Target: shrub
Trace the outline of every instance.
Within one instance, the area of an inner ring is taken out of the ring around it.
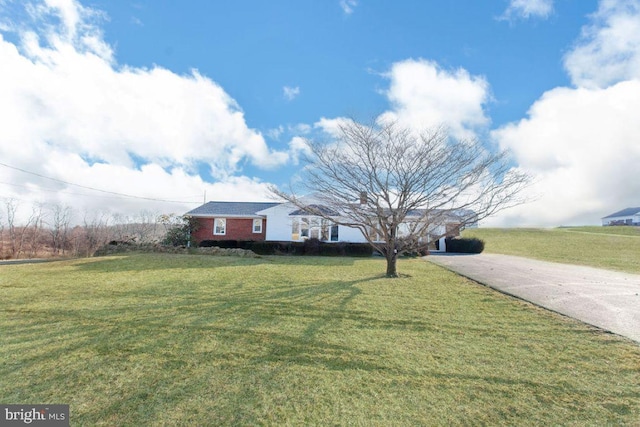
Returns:
[[[316,238],[312,238],[303,242],[303,251],[304,255],[312,256],[316,256],[320,255],[320,248],[321,244],[322,244],[320,240]]]
[[[346,256],[346,244],[341,242],[340,243],[326,244],[321,245],[319,249],[321,256]]]
[[[180,217],[176,217],[172,215],[164,215],[160,217],[160,222],[164,224],[167,229],[165,235],[162,240],[162,244],[177,247],[186,245],[190,243],[194,243],[192,240],[192,233],[199,228],[199,224],[196,218]]]
[[[484,249],[484,241],[480,239],[476,238],[457,238],[447,237],[445,240],[446,248],[446,252],[463,253],[481,253]]]
[[[373,255],[373,248],[370,244],[366,243],[348,243],[345,247],[345,255],[350,256],[365,257],[369,257]]]
[[[250,249],[257,254],[262,255],[273,255],[279,252],[283,252],[283,247],[285,244],[285,242],[263,241],[255,241],[251,243]],[[286,252],[286,248],[284,251]]]
[[[238,240],[204,240],[199,243],[198,247],[216,247],[228,249],[238,248]]]
[[[322,242],[317,239],[310,239],[304,242],[288,242],[258,241],[252,242],[247,248],[260,255],[278,255],[333,256],[357,256],[368,257],[373,255],[373,249],[368,243],[348,243],[344,242],[332,243]]]

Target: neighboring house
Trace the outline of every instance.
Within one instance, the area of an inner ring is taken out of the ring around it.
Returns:
[[[627,225],[640,226],[640,207],[636,207],[634,208],[627,208],[609,215],[603,218],[602,219],[602,226],[621,225]]]
[[[302,241],[313,238],[328,242],[342,242],[363,243],[367,241],[362,233],[356,228],[336,224],[328,220],[312,214],[289,203],[222,202],[209,202],[185,214],[198,219],[199,227],[193,234],[193,238],[198,242],[205,240]],[[439,211],[439,224],[431,226],[429,234],[436,238],[443,235],[458,236],[460,231],[460,219],[455,213]],[[318,205],[309,205],[315,209],[323,209],[325,214],[338,217],[339,213],[331,211]],[[408,215],[417,219],[425,212],[417,210]],[[403,234],[400,227],[399,235]]]

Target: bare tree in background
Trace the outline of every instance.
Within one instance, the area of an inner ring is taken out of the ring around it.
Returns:
[[[137,237],[139,243],[148,243],[157,242],[162,237],[162,233],[158,218],[159,214],[148,210],[144,210],[137,215],[134,222],[134,233]]]
[[[17,221],[18,203],[13,199],[5,199],[5,205],[7,216],[7,221],[10,253],[10,257],[14,259],[19,258],[23,250],[24,242],[26,235],[26,231],[31,225],[32,218],[23,226],[18,225],[16,222]]]
[[[44,215],[43,206],[41,203],[37,203],[32,206],[32,212],[27,223],[31,226],[26,227],[25,234],[27,234],[28,240],[28,258],[35,258],[44,245],[43,239],[42,239],[44,231]]]
[[[340,125],[338,137],[328,143],[308,140],[309,154],[306,159],[307,166],[303,171],[302,190],[313,195],[318,204],[310,204],[297,196],[295,191],[285,192],[272,187],[273,194],[315,215],[337,224],[358,229],[375,249],[385,256],[387,263],[386,276],[397,277],[397,256],[403,253],[414,252],[425,248],[425,237],[448,216],[454,215],[460,227],[474,223],[503,209],[524,202],[518,196],[529,180],[528,176],[511,168],[505,152],[493,152],[486,150],[478,140],[452,140],[444,128],[438,128],[418,134],[395,123],[364,125],[350,120]]]
[[[107,244],[112,236],[109,227],[109,220],[106,214],[99,215],[95,214],[91,215],[85,214],[83,221],[83,230],[84,234],[83,238],[84,242],[83,248],[81,248],[87,257],[92,256],[98,248]]]
[[[51,238],[51,243],[53,254],[56,255],[60,254],[64,255],[66,249],[68,244],[69,234],[69,230],[72,214],[72,210],[70,206],[64,206],[57,204],[51,206],[51,215],[52,219],[49,231]]]

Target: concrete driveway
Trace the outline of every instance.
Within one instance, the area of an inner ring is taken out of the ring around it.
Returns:
[[[466,255],[445,254],[433,254],[424,259],[506,294],[514,296],[605,330],[631,339],[640,343],[640,275],[622,273],[587,267],[547,262],[512,256],[492,254]]]

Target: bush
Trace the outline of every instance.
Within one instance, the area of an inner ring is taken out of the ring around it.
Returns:
[[[225,249],[240,249],[251,250],[254,243],[259,243],[259,242],[247,240],[202,240],[198,245],[198,247],[217,247]]]
[[[319,255],[324,256],[346,256],[347,252],[345,243],[339,242],[341,243],[324,244],[319,247],[320,251]]]
[[[320,247],[322,243],[319,239],[315,238],[311,238],[303,242],[303,251],[304,255],[312,256],[316,256],[320,255]]]
[[[304,242],[285,242],[259,241],[251,242],[250,246],[246,248],[251,250],[257,254],[264,255],[295,255],[299,256],[303,255],[308,256],[355,256],[370,257],[373,253],[373,249],[368,243],[350,243],[342,242],[332,243],[322,242],[317,239],[310,239]]]
[[[198,243],[198,247],[211,247],[215,246],[216,242],[217,241],[211,240],[204,240]]]
[[[345,247],[345,255],[350,256],[365,257],[369,257],[373,255],[373,248],[370,244],[366,243],[348,243]]]
[[[176,217],[172,215],[164,215],[159,219],[168,228],[162,240],[162,244],[176,247],[196,243],[192,241],[192,233],[199,228],[199,224],[196,218],[180,217]]]
[[[257,254],[262,255],[273,255],[279,252],[287,252],[286,247],[285,249],[286,242],[260,241],[252,242],[250,249]]]
[[[447,237],[445,240],[446,248],[446,252],[463,253],[473,253],[477,254],[483,252],[484,248],[484,241],[480,239],[476,238],[457,238]]]

